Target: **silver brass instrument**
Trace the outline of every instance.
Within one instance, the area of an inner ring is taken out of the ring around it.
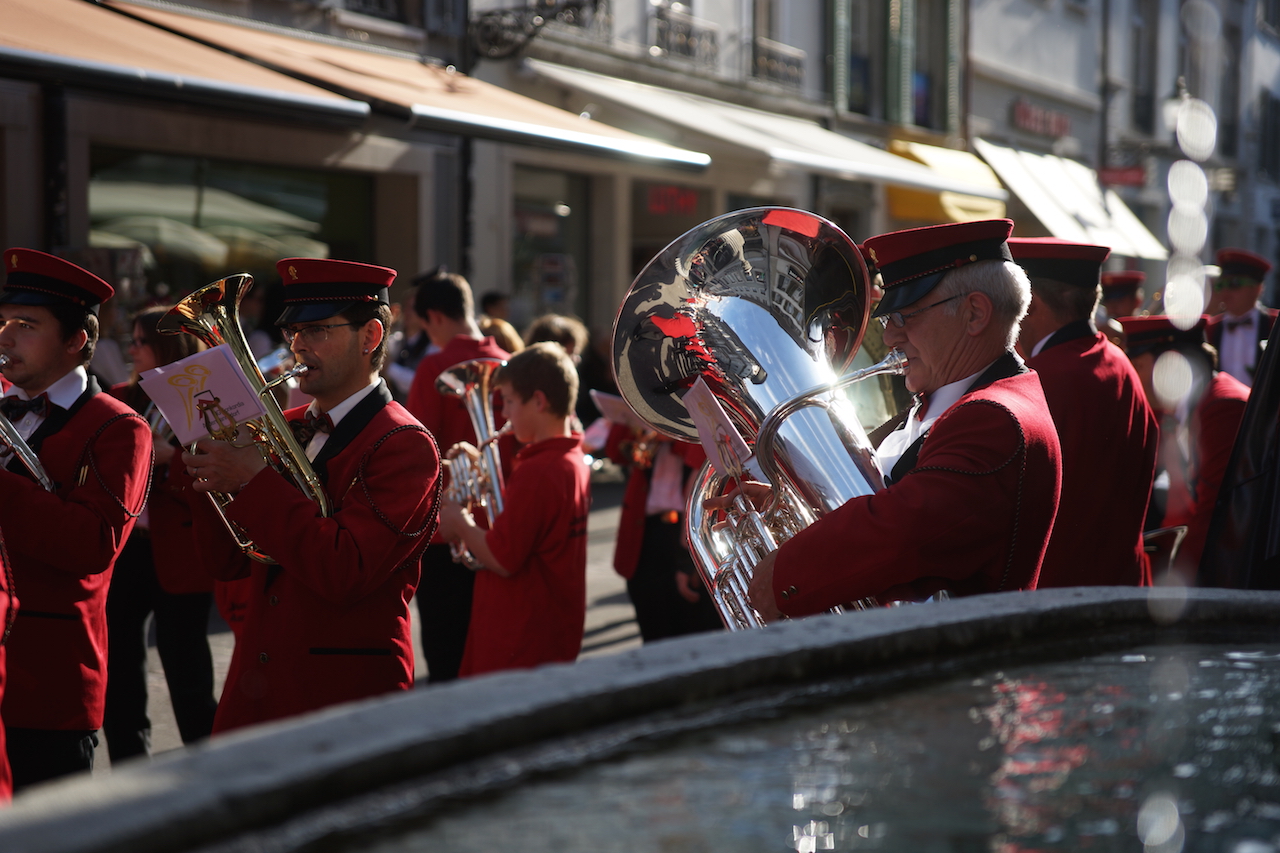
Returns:
[[[497,440],[511,428],[509,423],[495,431],[492,402],[494,373],[506,363],[495,358],[480,358],[457,364],[443,371],[436,381],[436,390],[443,395],[459,398],[468,414],[475,432],[480,455],[478,460],[465,453],[449,452],[445,461],[451,477],[444,493],[445,499],[461,504],[473,513],[483,508],[490,527],[503,508],[503,477]],[[481,568],[481,564],[461,543],[451,543],[451,552],[454,560],[474,570]]]
[[[864,429],[842,390],[849,383],[877,375],[902,372],[903,359],[895,352],[878,365],[840,378],[853,363],[870,318],[871,280],[856,244],[836,226],[813,213],[785,208],[758,208],[726,214],[701,225],[674,241],[639,274],[623,303],[614,328],[613,355],[620,393],[635,412],[655,430],[677,440],[696,443],[701,440],[681,397],[697,378],[702,377],[753,451],[754,474],[772,486],[771,505],[757,513],[743,498],[725,526],[702,510],[704,499],[727,493],[734,485],[705,466],[690,498],[687,519],[692,555],[728,629],[762,626],[763,622],[746,597],[752,573],[760,558],[822,515],[856,497],[873,493],[884,485]]]
[[[165,334],[191,334],[211,348],[226,343],[260,400],[265,413],[262,418],[238,424],[249,430],[255,444],[272,467],[291,478],[307,497],[316,503],[322,517],[332,516],[331,503],[316,473],[272,393],[273,389],[305,371],[306,365],[300,365],[269,382],[264,378],[250,349],[239,322],[239,303],[252,286],[252,276],[246,273],[238,273],[208,284],[179,301],[158,323],[157,330]],[[208,492],[209,499],[242,551],[259,562],[275,563],[271,557],[261,552],[236,524],[227,517],[225,509],[233,497],[225,493]]]
[[[37,455],[25,441],[11,421],[0,412],[0,443],[8,446],[37,481],[46,491],[53,492],[55,485],[44,468]],[[0,354],[0,368],[7,366],[11,360],[10,356],[6,354]]]

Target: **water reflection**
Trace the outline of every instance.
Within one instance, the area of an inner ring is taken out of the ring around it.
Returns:
[[[535,782],[461,807],[360,850],[431,851],[475,849],[479,830],[485,848],[549,851],[873,850],[946,851],[1220,851],[1255,853],[1280,850],[1280,781],[1274,753],[1280,730],[1280,647],[1235,648],[1182,646],[1156,647],[1069,663],[1022,667],[876,699],[811,710],[774,721],[736,725]]]

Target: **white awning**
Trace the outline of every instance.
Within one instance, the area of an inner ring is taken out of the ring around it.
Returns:
[[[1112,189],[1102,192],[1093,170],[1073,160],[1014,149],[975,139],[975,148],[1008,187],[1053,236],[1069,241],[1111,247],[1112,254],[1158,261],[1168,260],[1167,250]]]
[[[812,121],[742,107],[735,104],[535,60],[526,60],[526,66],[547,80],[610,103],[614,107],[643,113],[646,119],[666,122],[725,143],[760,152],[776,163],[844,179],[867,181],[939,192],[948,191],[1004,201],[1008,193],[1002,188],[959,180],[918,163],[829,130]]]

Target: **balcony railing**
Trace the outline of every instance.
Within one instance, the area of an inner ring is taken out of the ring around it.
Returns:
[[[751,73],[756,79],[799,89],[803,87],[806,51],[762,37],[756,37],[753,42]]]
[[[650,41],[650,55],[687,60],[700,67],[713,68],[718,64],[719,40],[717,25],[694,17],[686,11],[686,7],[679,3],[655,2],[651,0],[649,25]]]

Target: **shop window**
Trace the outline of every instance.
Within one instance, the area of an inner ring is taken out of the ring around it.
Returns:
[[[590,269],[589,242],[590,238],[589,177],[555,170],[518,167],[515,172],[513,270],[513,321],[520,329],[538,314],[555,313],[587,317],[590,297],[586,276]]]
[[[885,3],[874,0],[851,0],[850,7],[848,80],[847,85],[847,109],[852,112],[878,117],[883,117],[883,72],[885,60],[885,46],[887,38],[884,19]]]
[[[136,249],[142,253],[147,286],[137,300],[156,299],[171,301],[201,285],[236,272],[249,272],[266,292],[266,318],[280,298],[275,262],[284,257],[328,257],[373,263],[373,180],[368,176],[332,171],[298,169],[97,147],[92,150],[89,189],[90,247]]]

